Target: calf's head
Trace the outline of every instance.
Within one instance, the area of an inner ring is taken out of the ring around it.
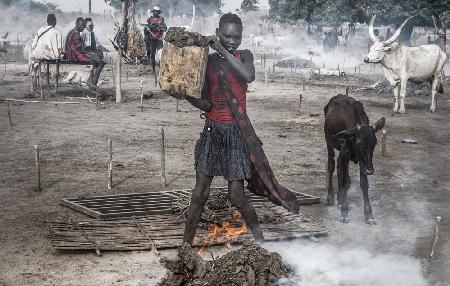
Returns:
[[[370,48],[368,53],[364,59],[364,62],[369,63],[377,63],[381,62],[386,54],[397,47],[397,45],[393,44],[397,39],[400,35],[402,29],[411,17],[406,19],[400,26],[394,34],[388,39],[384,41],[380,41],[380,39],[375,35],[373,26],[376,16],[377,15],[373,15],[369,25],[369,35],[373,43],[373,44]]]
[[[362,126],[358,125],[354,128],[344,130],[334,135],[334,138],[348,142],[357,158],[360,165],[367,175],[371,175],[374,173],[373,162],[372,164],[373,152],[375,147],[377,143],[376,132],[380,130],[384,127],[385,121],[384,117],[379,120],[372,126]]]

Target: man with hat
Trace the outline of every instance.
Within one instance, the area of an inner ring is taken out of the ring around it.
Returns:
[[[165,31],[167,31],[167,27],[162,16],[160,16],[161,12],[160,8],[155,5],[151,11],[154,14],[149,18],[147,20],[147,25],[144,30],[145,39],[147,50],[147,55],[151,62],[153,72],[155,72],[155,59],[156,51],[162,48],[163,42],[162,44],[162,39]]]

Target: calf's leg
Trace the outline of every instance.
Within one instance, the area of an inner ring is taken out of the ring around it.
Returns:
[[[365,219],[366,223],[372,225],[376,224],[376,223],[373,216],[371,207],[368,194],[369,185],[367,176],[363,167],[360,164],[360,186],[363,194],[364,204],[364,211]]]
[[[349,222],[348,215],[348,208],[347,195],[350,183],[348,172],[349,162],[348,156],[346,155],[345,155],[341,157],[341,166],[342,172],[341,176],[343,181],[342,180],[341,188],[342,186],[341,193],[340,203],[341,207],[341,214],[340,221],[343,223],[347,223]]]
[[[328,189],[327,204],[330,206],[334,205],[335,201],[334,197],[333,178],[333,176],[335,168],[335,154],[333,146],[327,146],[328,152],[328,158],[327,171],[327,191]]]

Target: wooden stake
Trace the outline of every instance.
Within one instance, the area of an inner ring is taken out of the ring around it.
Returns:
[[[383,129],[382,132],[382,156],[387,156],[386,150],[387,140],[387,130]]]
[[[357,67],[355,66],[354,71],[355,75],[357,72]]]
[[[180,112],[179,107],[179,99],[177,99],[176,102],[176,112]]]
[[[115,77],[114,68],[112,65],[111,69],[113,84],[115,85],[116,80]]]
[[[108,175],[108,189],[112,189],[112,139],[108,139],[109,155]]]
[[[161,176],[163,187],[165,188],[167,184],[166,180],[165,167],[165,137],[164,130],[161,126],[160,128],[161,138]]]
[[[350,95],[349,94],[349,87],[347,84],[345,91],[346,96]]]
[[[11,117],[10,106],[9,102],[7,103],[8,109],[7,113],[8,115],[10,125],[11,129],[13,126]]]
[[[39,153],[39,149],[38,145],[34,145],[35,149],[35,157],[36,175],[36,191],[41,191],[41,187],[40,172],[40,164]]]
[[[118,103],[122,102],[122,92],[121,79],[122,57],[122,45],[119,45],[117,57],[117,63],[116,78],[115,82],[116,92],[116,102]],[[128,16],[128,11],[129,1],[125,0],[127,1],[122,1],[121,18],[120,25],[121,25],[120,29],[123,31],[124,26],[126,22],[126,20]]]
[[[266,64],[266,54],[264,53],[263,63],[264,62],[263,68],[265,68]]]
[[[305,83],[303,83],[302,87],[303,85],[303,91],[305,91]]]
[[[99,85],[98,83],[96,86],[96,109],[100,108],[99,107],[99,103],[100,97],[99,92],[100,94]]]
[[[441,221],[441,217],[439,216],[436,217],[435,227],[434,238],[431,250],[429,257],[430,261],[433,258],[439,237],[440,227]]]
[[[273,65],[273,73],[275,73],[275,62]]]
[[[298,113],[300,116],[301,112],[302,100],[302,93],[300,93],[299,96],[299,102]]]
[[[129,78],[129,70],[127,70],[126,73],[126,79],[128,82]]]
[[[267,86],[268,82],[268,73],[269,72],[265,71],[265,83]]]
[[[141,97],[141,112],[145,111],[144,110],[143,103],[144,92],[143,91],[143,80],[141,80],[140,84],[141,94],[140,99]]]

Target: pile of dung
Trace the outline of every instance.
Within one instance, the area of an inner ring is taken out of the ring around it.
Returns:
[[[170,43],[180,48],[188,46],[206,47],[208,46],[208,42],[205,37],[200,34],[195,32],[191,32],[187,31],[184,27],[170,27],[165,36],[165,41]]]
[[[157,285],[164,286],[194,286],[207,285],[248,286],[258,286],[275,285],[280,278],[287,277],[290,271],[287,265],[284,264],[280,255],[274,252],[270,252],[263,248],[251,242],[247,242],[242,247],[211,261],[205,261],[197,254],[196,250],[188,246],[184,246],[179,249],[178,260],[174,261],[166,261],[165,265],[171,272]]]

